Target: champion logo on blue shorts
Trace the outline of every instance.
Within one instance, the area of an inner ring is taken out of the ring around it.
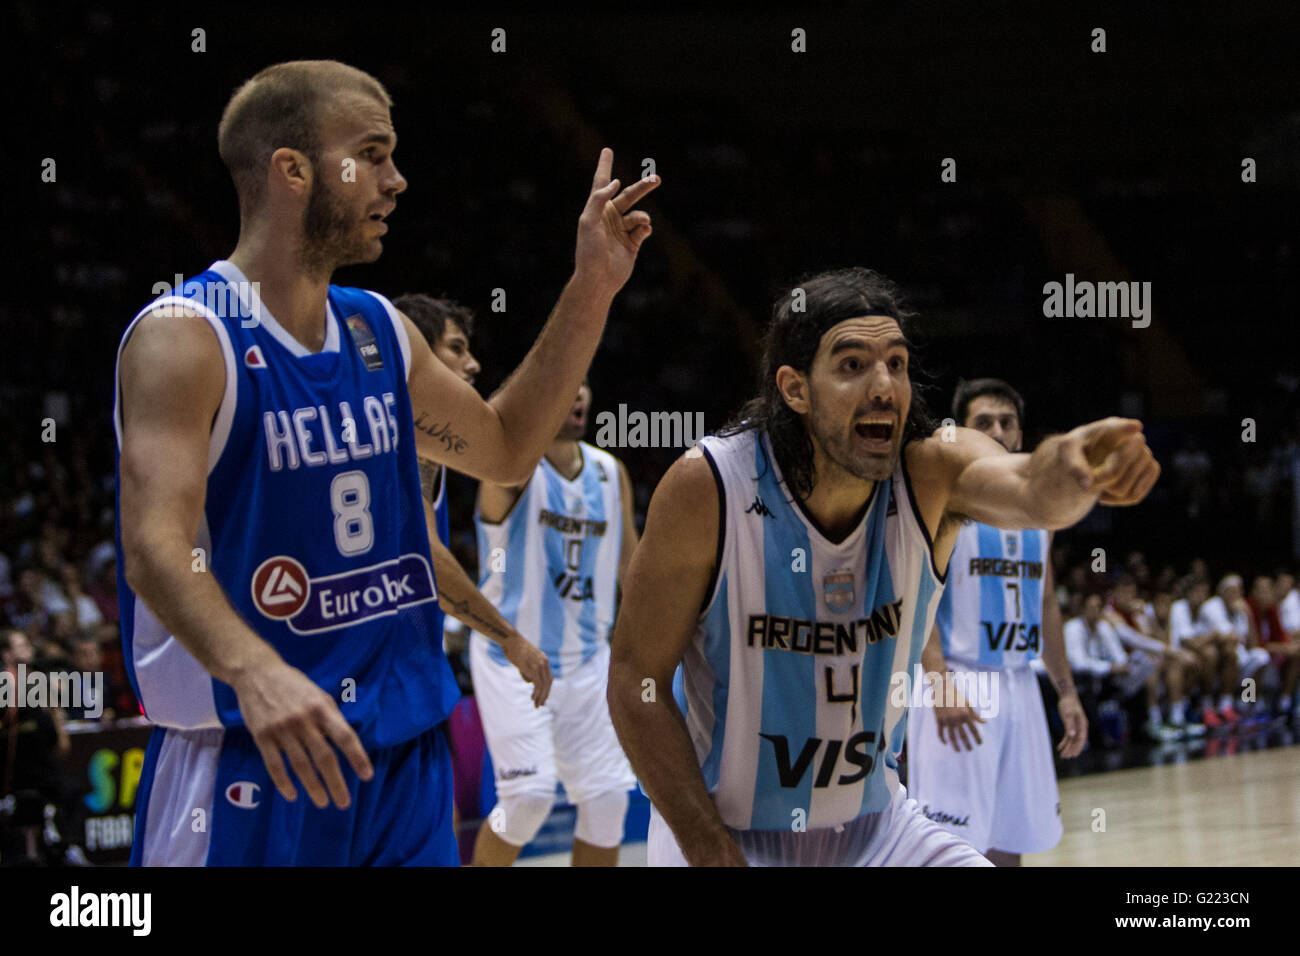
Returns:
[[[236,781],[227,787],[225,793],[227,800],[236,807],[247,809],[256,808],[260,803],[259,793],[261,788],[258,784],[247,781]]]

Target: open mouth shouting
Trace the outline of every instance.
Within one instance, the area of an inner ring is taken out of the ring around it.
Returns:
[[[856,421],[854,425],[854,431],[866,451],[879,453],[888,453],[892,451],[897,423],[896,415],[891,412],[873,412]]]

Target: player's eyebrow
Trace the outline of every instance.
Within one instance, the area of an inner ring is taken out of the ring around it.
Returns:
[[[362,147],[371,144],[378,144],[386,146],[391,149],[395,149],[396,143],[396,136],[393,132],[381,130],[376,130],[365,133],[360,142]]]
[[[832,347],[830,355],[833,356],[842,351],[854,349],[871,349],[870,343],[859,337],[851,336],[840,340]],[[884,343],[884,351],[896,348],[909,349],[909,344],[905,336],[895,336]]]

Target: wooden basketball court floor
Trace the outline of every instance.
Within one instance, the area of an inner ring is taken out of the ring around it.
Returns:
[[[1300,746],[1288,746],[1179,763],[1087,774],[1059,781],[1065,835],[1053,851],[1024,857],[1027,866],[1293,866],[1300,862]],[[645,866],[645,843],[625,844],[620,853],[620,866]],[[566,853],[521,859],[519,866],[565,866],[570,862]]]
[[[1290,746],[1164,765],[1089,774],[1059,781],[1065,835],[1056,849],[1024,858],[1026,866],[1293,866],[1300,862],[1300,747]]]

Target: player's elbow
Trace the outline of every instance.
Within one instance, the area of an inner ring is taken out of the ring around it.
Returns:
[[[129,533],[124,527],[122,533],[122,574],[129,588],[138,595],[143,595],[153,577],[149,564],[149,550],[138,534]]]
[[[159,556],[170,549],[158,539],[158,529],[124,523],[121,530],[123,575],[127,584],[134,593],[147,600],[153,586],[160,578]],[[183,560],[188,564],[193,564],[193,553],[189,550],[177,553],[177,561]]]
[[[626,654],[618,650],[617,634],[611,648],[610,669],[607,682],[606,699],[610,714],[616,722],[623,720],[628,713],[628,703],[634,699],[639,699],[640,689],[639,682],[635,673],[636,667]]]

